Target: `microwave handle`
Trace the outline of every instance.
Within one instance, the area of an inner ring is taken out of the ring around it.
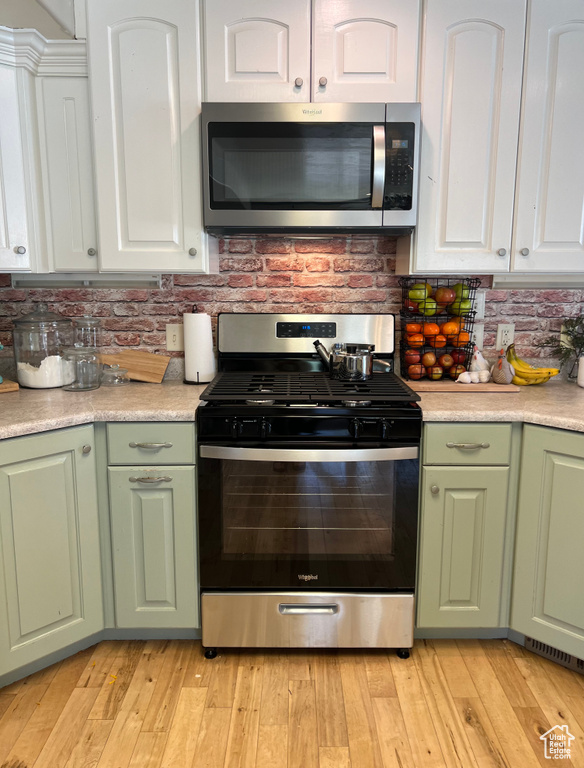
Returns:
[[[373,128],[373,165],[372,186],[371,205],[373,209],[381,209],[383,205],[383,201],[385,184],[385,170],[386,166],[385,155],[385,125],[375,125]]]

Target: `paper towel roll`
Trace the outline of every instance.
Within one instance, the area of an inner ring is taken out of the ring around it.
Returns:
[[[202,313],[195,314],[187,313],[183,315],[185,359],[185,381],[193,383],[208,383],[213,379],[216,373],[216,364],[213,350],[211,318],[208,314]]]

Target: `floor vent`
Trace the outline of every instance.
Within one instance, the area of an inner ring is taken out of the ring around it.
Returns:
[[[525,648],[530,651],[555,662],[567,668],[584,675],[584,661],[534,639],[527,637],[525,639]]]

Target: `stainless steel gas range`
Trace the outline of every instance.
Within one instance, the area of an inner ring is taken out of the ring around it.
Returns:
[[[200,396],[203,403],[197,410],[198,452],[198,499],[203,646],[211,659],[219,647],[394,647],[405,657],[413,643],[414,604],[421,413],[417,395],[393,373],[394,323],[393,315],[319,315],[221,314],[218,323],[219,374]],[[327,347],[339,342],[375,346],[374,356],[387,361],[369,377],[358,381],[332,379],[313,345],[318,339]]]

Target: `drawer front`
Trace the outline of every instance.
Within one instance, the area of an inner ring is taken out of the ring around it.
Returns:
[[[423,464],[450,465],[506,465],[510,463],[511,441],[511,424],[459,423],[433,423],[425,425],[423,445]]]
[[[195,464],[195,423],[151,422],[131,422],[129,423],[111,423],[107,424],[108,458],[109,464],[136,464],[140,465],[187,464]]]

